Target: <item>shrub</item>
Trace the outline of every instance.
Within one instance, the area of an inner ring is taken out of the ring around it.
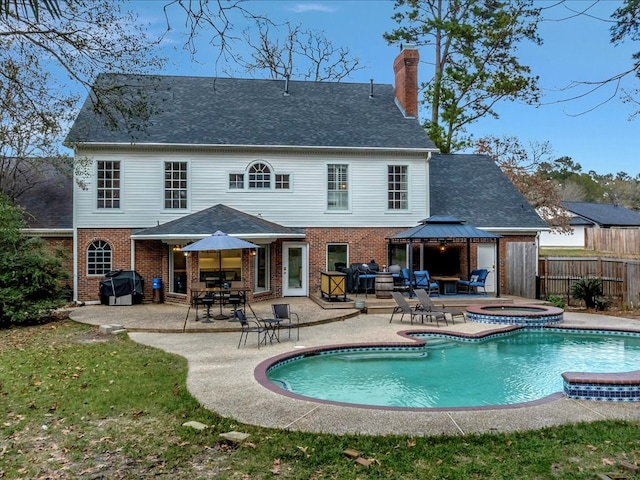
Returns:
[[[21,231],[25,224],[22,215],[22,211],[8,200],[0,195],[0,250],[2,254],[0,258],[0,326],[33,322],[50,315],[56,309],[64,304],[64,294],[63,281],[66,277],[61,258],[50,254],[45,249],[44,242],[38,238],[26,238]]]
[[[548,301],[554,306],[560,308],[565,308],[565,303],[563,298],[556,296],[552,295],[548,297]]]
[[[595,278],[584,278],[574,282],[571,286],[571,296],[576,299],[584,301],[587,308],[596,308],[596,299],[603,294],[602,283],[601,279]]]

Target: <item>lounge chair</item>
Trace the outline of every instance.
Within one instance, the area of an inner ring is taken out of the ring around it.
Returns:
[[[415,289],[414,292],[418,299],[420,305],[415,308],[422,308],[422,309],[434,312],[441,312],[450,315],[452,323],[454,323],[454,317],[458,316],[462,318],[465,323],[466,321],[465,315],[463,310],[455,308],[445,308],[444,305],[442,307],[438,307],[434,305],[426,291],[423,289]]]
[[[279,339],[279,331],[282,329],[287,329],[289,333],[289,338],[291,338],[291,329],[296,329],[297,333],[297,340],[299,340],[299,317],[297,313],[290,311],[290,304],[272,304],[272,312],[275,319],[279,320],[277,325],[278,331],[278,341]]]
[[[397,304],[392,313],[389,324],[391,323],[396,313],[402,313],[400,320],[402,322],[405,314],[410,315],[411,324],[413,324],[414,317],[420,317],[422,323],[424,323],[424,316],[428,317],[433,320],[435,319],[437,325],[439,328],[439,319],[444,320],[445,324],[447,324],[447,322],[445,314],[441,312],[430,311],[410,306],[408,302],[400,292],[391,292],[391,294]]]
[[[458,280],[457,284],[458,288],[463,287],[470,295],[474,290],[477,294],[482,287],[484,295],[488,294],[486,292],[485,284],[488,274],[489,273],[487,269],[476,269],[471,271],[469,275],[468,280]]]

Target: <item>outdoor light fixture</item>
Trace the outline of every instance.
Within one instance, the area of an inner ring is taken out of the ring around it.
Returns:
[[[441,240],[440,243],[440,251],[443,252],[445,251],[446,247],[446,240]]]
[[[253,250],[250,250],[250,255],[253,257],[257,255],[257,251],[255,249],[251,249]]]

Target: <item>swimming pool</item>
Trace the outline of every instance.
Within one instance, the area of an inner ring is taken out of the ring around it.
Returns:
[[[398,345],[394,346],[334,348],[293,355],[274,362],[266,369],[266,377],[275,388],[285,394],[310,399],[363,406],[401,408],[447,408],[510,405],[532,402],[563,391],[563,372],[626,372],[640,369],[640,335],[625,333],[595,334],[583,331],[577,333],[559,329],[517,329],[513,331],[488,335],[482,338],[468,338],[432,333],[412,335],[427,340],[424,346]]]

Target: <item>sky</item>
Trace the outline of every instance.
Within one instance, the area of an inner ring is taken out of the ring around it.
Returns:
[[[526,146],[530,143],[549,142],[552,148],[552,158],[567,157],[580,164],[583,172],[594,171],[599,174],[624,172],[634,177],[640,173],[638,153],[640,149],[640,118],[630,119],[635,109],[620,99],[620,89],[632,90],[640,87],[640,78],[627,76],[616,92],[614,85],[600,88],[597,92],[574,100],[563,101],[583,94],[586,89],[564,90],[572,82],[596,82],[627,70],[632,66],[632,54],[640,49],[640,42],[627,42],[615,47],[609,40],[610,15],[621,2],[613,0],[590,1],[582,0],[568,0],[568,8],[563,6],[547,9],[539,29],[544,45],[522,44],[517,49],[521,63],[529,65],[540,80],[543,96],[540,107],[504,101],[496,106],[500,119],[486,118],[472,125],[468,130],[477,138],[487,135],[518,137]],[[338,47],[347,47],[365,68],[356,72],[344,81],[394,84],[393,61],[399,51],[399,45],[388,45],[381,35],[395,28],[393,0],[321,0],[315,1],[253,0],[242,4],[253,13],[264,14],[274,22],[288,21],[315,31],[320,31]],[[222,64],[216,62],[218,48],[209,43],[211,35],[202,35],[197,42],[197,52],[193,57],[183,48],[185,41],[184,22],[176,15],[178,10],[168,9],[172,29],[164,35],[160,53],[169,57],[170,61],[163,73],[172,75],[227,76]],[[142,20],[149,22],[152,29],[164,33],[167,23],[163,10],[166,0],[133,0],[132,5]],[[427,46],[420,48],[419,81],[426,81],[433,73],[429,61],[432,53]],[[248,25],[236,17],[232,31],[238,35]],[[537,3],[548,8],[557,2],[544,0]],[[241,53],[245,46],[239,41],[232,46]],[[235,77],[250,77],[236,68]],[[588,14],[576,17],[574,12],[587,9]]]

